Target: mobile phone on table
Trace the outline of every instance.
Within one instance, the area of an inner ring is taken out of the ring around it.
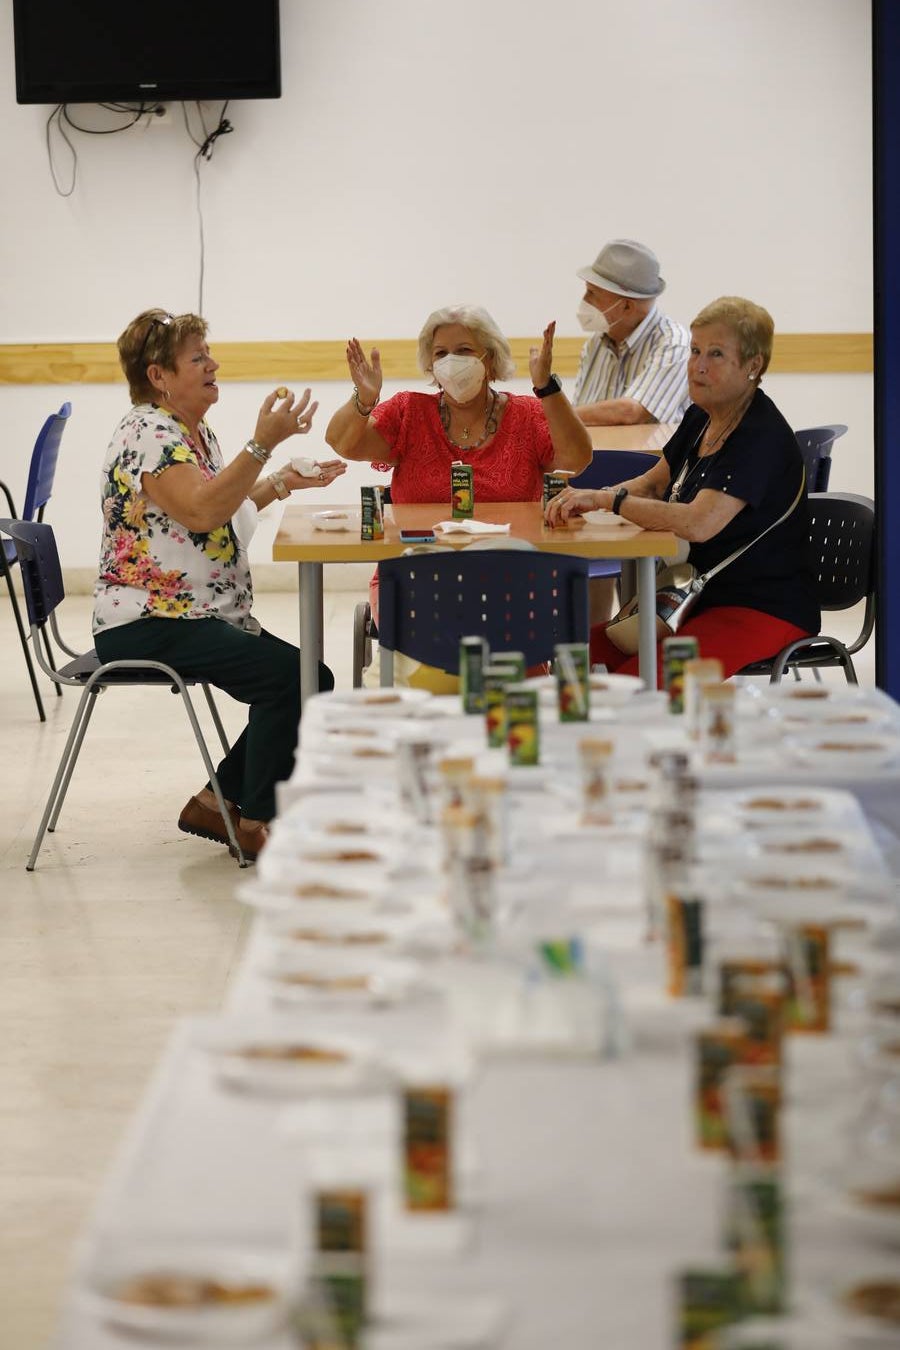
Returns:
[[[399,532],[400,541],[404,543],[433,543],[436,539],[435,531],[431,529],[423,528],[421,529],[401,529]]]

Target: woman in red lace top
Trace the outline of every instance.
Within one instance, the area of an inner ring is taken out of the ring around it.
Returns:
[[[509,344],[487,311],[477,306],[457,305],[432,312],[419,335],[417,359],[420,369],[438,385],[437,393],[400,392],[381,404],[382,374],[379,351],[373,348],[368,359],[355,337],[347,345],[347,361],[354,388],[351,398],[332,416],[325,438],[340,456],[392,469],[391,492],[393,502],[450,502],[450,465],[457,460],[473,465],[475,502],[540,500],[545,470],[582,471],[592,459],[591,439],[551,371],[554,322],[544,330],[542,346],[531,349],[529,365],[535,397],[499,392],[492,382],[511,378],[515,369]]]

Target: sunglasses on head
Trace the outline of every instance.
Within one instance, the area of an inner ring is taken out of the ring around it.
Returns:
[[[175,322],[174,316],[167,313],[166,314],[155,316],[150,320],[139,352],[138,361],[138,366],[142,365],[150,336],[156,326],[169,327]]]

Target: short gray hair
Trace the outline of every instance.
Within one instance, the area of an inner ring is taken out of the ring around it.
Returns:
[[[483,347],[492,360],[494,378],[501,380],[510,379],[515,373],[515,365],[509,343],[490,314],[482,307],[469,304],[458,304],[441,308],[431,313],[423,326],[418,338],[417,363],[424,374],[432,374],[432,345],[436,330],[443,326],[458,324],[466,328]]]

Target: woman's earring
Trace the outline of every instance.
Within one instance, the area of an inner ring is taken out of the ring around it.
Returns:
[[[165,386],[162,391],[164,399],[167,403],[170,401],[170,394],[167,388]]]

